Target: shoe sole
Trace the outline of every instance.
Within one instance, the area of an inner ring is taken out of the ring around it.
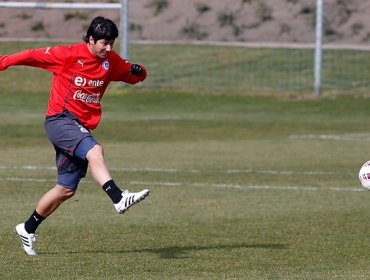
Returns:
[[[119,214],[123,214],[127,211],[128,211],[129,208],[142,201],[143,200],[149,195],[150,191],[148,190],[149,191],[137,200],[137,201],[130,205],[126,208],[125,209],[120,211]]]

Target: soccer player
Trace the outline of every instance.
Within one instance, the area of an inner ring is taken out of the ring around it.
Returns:
[[[88,166],[93,177],[111,199],[115,208],[118,213],[123,213],[133,205],[149,195],[148,189],[137,192],[122,190],[115,184],[105,163],[102,145],[92,136],[90,130],[96,129],[101,117],[101,106],[100,102],[108,85],[112,81],[119,81],[132,84],[144,81],[147,74],[146,69],[141,64],[133,64],[120,57],[112,48],[115,40],[118,36],[118,29],[114,22],[109,19],[100,16],[93,19],[82,42],[66,46],[58,46],[26,50],[9,55],[0,55],[0,71],[6,70],[10,66],[23,65],[42,68],[53,73],[53,77],[44,126],[49,139],[53,145],[56,153],[57,181],[56,185],[42,196],[30,217],[23,223],[18,224],[15,229],[22,242],[24,251],[29,255],[37,255],[34,247],[35,237],[35,232],[39,225],[65,201],[74,195],[81,178],[85,177]]]

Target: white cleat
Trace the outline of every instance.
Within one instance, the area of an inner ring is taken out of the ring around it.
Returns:
[[[23,244],[23,248],[27,255],[34,256],[36,255],[36,251],[34,247],[33,248],[33,243],[36,242],[35,234],[29,234],[25,229],[25,225],[26,224],[22,223],[20,224],[19,224],[15,227],[16,233],[19,237],[21,240]]]
[[[130,208],[130,207],[144,199],[147,195],[148,197],[150,190],[146,189],[139,192],[129,192],[128,190],[124,190],[122,193],[122,198],[117,204],[113,204],[118,213],[122,214]]]

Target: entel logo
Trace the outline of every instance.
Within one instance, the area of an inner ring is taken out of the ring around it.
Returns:
[[[75,85],[80,87],[83,86],[87,86],[85,85],[91,86],[100,87],[104,85],[104,81],[100,80],[89,80],[87,83],[87,79],[79,76],[78,75],[75,79]]]

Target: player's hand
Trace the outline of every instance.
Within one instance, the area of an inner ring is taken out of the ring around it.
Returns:
[[[143,68],[140,65],[136,64],[132,64],[130,68],[130,73],[133,75],[139,75],[143,72]]]

